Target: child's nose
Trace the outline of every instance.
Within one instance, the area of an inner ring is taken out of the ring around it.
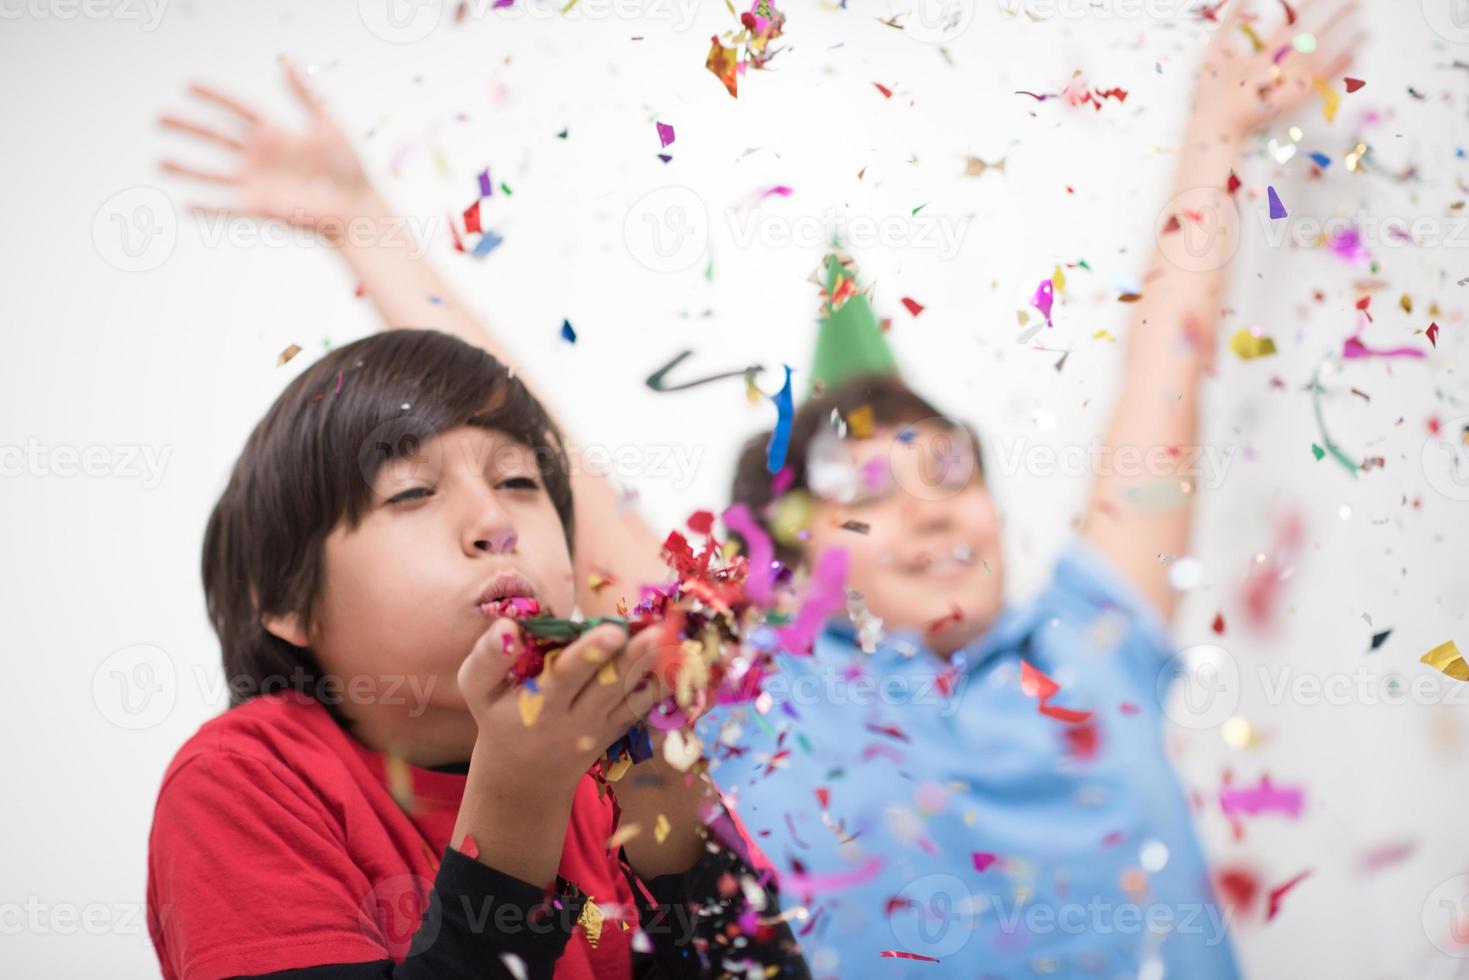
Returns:
[[[507,510],[497,502],[492,492],[477,496],[473,516],[468,522],[464,533],[466,553],[514,554],[518,543],[518,536],[512,520]]]

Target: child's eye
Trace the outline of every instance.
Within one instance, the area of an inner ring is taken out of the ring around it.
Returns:
[[[526,477],[513,477],[500,482],[497,486],[513,489],[523,489],[534,490],[539,489],[539,484],[534,478]]]
[[[386,503],[394,504],[417,499],[422,499],[432,494],[431,489],[419,487],[406,490],[390,498]]]

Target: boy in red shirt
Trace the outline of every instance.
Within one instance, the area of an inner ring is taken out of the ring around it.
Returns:
[[[540,404],[498,359],[460,340],[433,331],[390,331],[332,351],[290,383],[252,433],[208,522],[202,563],[208,610],[221,642],[233,708],[205,725],[180,751],[164,776],[149,844],[149,928],[166,977],[608,977],[702,975],[770,966],[774,975],[807,975],[764,872],[708,778],[674,772],[654,757],[616,783],[622,825],[645,828],[618,846],[612,800],[602,798],[588,770],[604,750],[670,692],[649,666],[663,637],[656,626],[630,639],[620,625],[599,625],[550,658],[530,688],[515,683],[511,670],[526,640],[513,616],[535,604],[556,616],[574,606],[572,478],[558,431]]]

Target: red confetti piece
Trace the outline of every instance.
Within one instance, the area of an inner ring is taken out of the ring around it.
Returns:
[[[1365,86],[1366,82],[1357,78],[1345,77],[1344,82],[1347,93],[1353,93]]]
[[[874,83],[875,87],[880,91],[885,98],[891,98],[892,94],[892,90],[879,83]]]
[[[1267,922],[1272,920],[1278,912],[1284,895],[1312,873],[1309,869],[1301,872],[1281,885],[1273,889],[1268,893],[1266,917]]]
[[[963,618],[962,612],[957,605],[951,603],[951,612],[945,616],[939,618],[930,623],[926,629],[929,634],[935,634],[941,631],[951,624],[962,622]]]
[[[1122,702],[1119,706],[1119,710],[1126,715],[1137,715],[1140,711],[1140,706],[1131,702]]]
[[[465,209],[463,213],[463,219],[465,227],[465,231],[471,233],[482,233],[480,209],[480,202],[477,200]]]
[[[1370,312],[1371,295],[1363,297],[1356,302],[1355,307],[1357,310],[1361,311],[1366,315],[1368,322],[1374,322]]]
[[[879,952],[879,957],[937,963],[941,961],[933,957],[900,950],[883,950]]]
[[[817,787],[814,791],[820,805],[823,810],[828,809],[830,796],[829,789],[822,787]]]
[[[1437,323],[1432,321],[1426,331],[1426,334],[1432,345],[1436,348],[1436,340],[1439,330]]]
[[[901,301],[910,314],[916,317],[923,311],[924,306],[911,298],[904,297]]]
[[[1287,25],[1292,25],[1296,23],[1296,14],[1289,4],[1284,0],[1280,0],[1285,12]]]
[[[1225,622],[1222,612],[1216,614],[1211,627],[1213,632],[1217,635],[1223,635],[1226,629]]]
[[[1227,192],[1232,195],[1238,190],[1242,183],[1231,169],[1227,183]]]
[[[471,834],[466,834],[458,850],[466,857],[472,859],[477,859],[480,852],[477,843]]]
[[[711,533],[714,519],[713,512],[706,510],[701,510],[691,514],[686,523],[689,529],[695,533],[707,535]]]
[[[972,859],[975,870],[981,872],[985,871],[997,861],[997,855],[987,852],[973,852]]]
[[[1060,689],[1060,685],[1026,661],[1022,660],[1021,688],[1026,695],[1038,698],[1038,713],[1069,724],[1079,724],[1090,719],[1093,713],[1089,711],[1080,711],[1052,706],[1047,703]]]

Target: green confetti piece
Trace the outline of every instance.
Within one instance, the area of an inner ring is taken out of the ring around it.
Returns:
[[[923,204],[921,204],[912,209],[911,215],[915,216],[926,206],[926,202]]]
[[[499,185],[500,189],[504,195],[508,196],[512,196],[512,192],[508,185],[502,181]]]
[[[1325,450],[1315,443],[1312,443],[1311,448],[1312,453],[1316,460],[1319,461],[1325,457]]]

